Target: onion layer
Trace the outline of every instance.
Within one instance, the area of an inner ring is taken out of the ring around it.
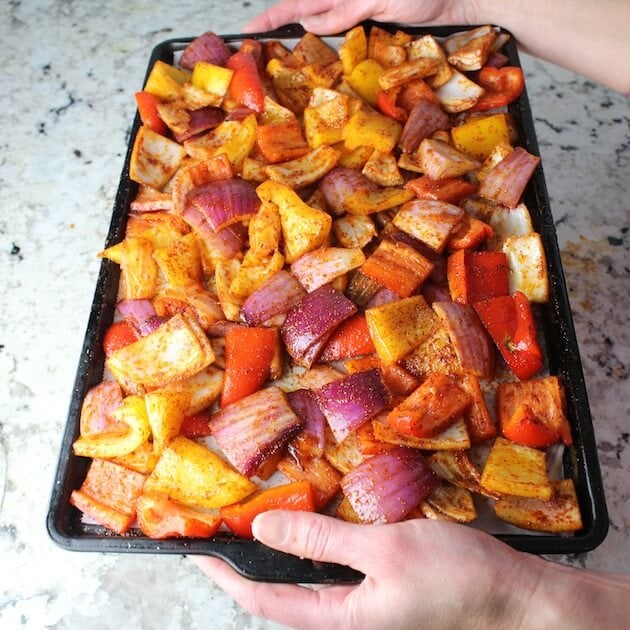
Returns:
[[[260,205],[260,201],[256,193],[255,188],[250,182],[240,179],[224,179],[196,187],[187,194],[186,207],[199,209],[213,230],[217,232],[232,224],[255,215]]]
[[[342,442],[346,437],[360,426],[383,410],[389,401],[389,393],[381,378],[379,369],[372,369],[356,373],[329,383],[316,390],[317,401],[337,442]]]
[[[482,378],[489,379],[493,378],[495,367],[495,356],[494,347],[479,317],[472,306],[449,301],[445,302],[433,302],[432,307],[444,325],[451,339],[462,369]]]
[[[345,296],[328,285],[324,285],[306,296],[288,312],[281,330],[282,337],[289,354],[298,365],[309,367],[315,362],[329,337],[339,324],[357,311],[356,306]]]
[[[401,521],[422,501],[428,496],[439,483],[438,478],[424,458],[415,450],[402,447],[398,447],[387,452],[370,457],[342,478],[341,485],[343,492],[362,522],[371,523],[389,523]]]
[[[290,406],[281,390],[276,387],[269,387],[241,399],[225,407],[211,417],[209,424],[212,435],[223,452],[232,465],[245,476],[252,476],[266,458],[282,448],[302,427],[303,423]]]
[[[251,326],[259,326],[274,316],[285,313],[305,296],[306,292],[300,283],[292,274],[285,270],[280,270],[268,279],[246,299],[241,309],[241,316],[246,323]]]

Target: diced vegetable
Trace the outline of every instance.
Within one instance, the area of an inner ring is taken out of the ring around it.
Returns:
[[[504,496],[497,501],[495,508],[497,516],[502,520],[525,529],[543,532],[556,533],[574,532],[582,529],[583,524],[573,481],[569,479],[556,482],[551,482],[552,494],[549,500],[537,498],[528,498],[512,496]]]
[[[298,303],[290,309],[280,331],[287,350],[296,364],[309,367],[315,362],[334,330],[346,319],[355,313],[357,309],[355,305],[342,294],[332,288],[328,285],[324,285],[306,296]]]
[[[369,370],[342,378],[320,388],[316,392],[318,403],[337,441],[341,442],[359,426],[369,420],[381,411],[389,401],[389,393],[383,383],[378,370]]]
[[[70,498],[70,503],[98,523],[119,534],[125,534],[133,524],[136,513],[136,501],[142,490],[146,477],[141,474],[128,469],[115,463],[100,459],[94,459],[91,463],[84,481],[79,489],[72,492]]]
[[[207,508],[216,508],[239,501],[248,496],[257,489],[256,484],[234,470],[217,455],[204,446],[182,436],[178,436],[172,440],[164,450],[154,470],[146,481],[144,488],[145,492],[154,491],[164,493],[171,499],[188,507]]]
[[[362,522],[373,523],[388,523],[401,521],[415,507],[434,490],[437,484],[437,478],[420,454],[409,449],[397,448],[382,454],[372,456],[342,478],[341,485],[345,496]]]
[[[236,326],[228,330],[225,337],[226,342],[225,351],[225,380],[221,400],[221,408],[257,391],[271,375],[273,358],[279,353],[279,339],[277,329],[271,328]]]
[[[497,392],[497,410],[500,428],[503,435],[513,441],[530,447],[546,447],[561,439],[567,446],[572,444],[571,429],[565,414],[566,403],[560,381],[556,375],[523,382],[506,382],[499,385]]]
[[[508,294],[509,290],[507,256],[502,252],[477,252],[464,249],[450,255],[448,259],[447,274],[450,293],[453,301],[463,304],[473,303]]]
[[[386,365],[393,364],[409,353],[431,334],[436,326],[436,318],[431,309],[420,295],[394,301],[365,311],[365,315],[371,338],[379,357]]]
[[[259,514],[266,511],[276,509],[313,512],[315,508],[311,483],[302,481],[275,487],[264,490],[242,502],[220,508],[220,517],[230,530],[242,538],[253,539],[252,524],[255,517]]]
[[[434,437],[454,423],[470,407],[471,399],[467,392],[451,378],[442,374],[434,373],[414,392],[392,411],[388,416],[387,421],[397,432],[416,437]]]
[[[302,428],[302,422],[289,405],[283,393],[276,387],[269,387],[231,403],[212,416],[210,423],[212,434],[222,451],[233,466],[245,476],[253,475],[266,458],[283,447]]]
[[[497,437],[487,458],[481,477],[481,485],[491,491],[521,497],[532,497],[548,501],[552,495],[552,488],[547,477],[546,466],[546,453],[537,449],[519,445],[501,437]]]
[[[542,351],[537,340],[536,328],[530,304],[525,295],[517,291],[514,295],[508,295],[493,298],[472,304],[506,362],[519,379],[524,380],[533,376],[541,369],[543,360]]]

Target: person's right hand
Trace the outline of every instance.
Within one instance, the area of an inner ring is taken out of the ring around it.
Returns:
[[[208,557],[192,557],[199,568],[250,612],[297,628],[310,629],[357,628],[363,630],[391,628],[519,627],[525,616],[534,612],[530,607],[530,595],[538,590],[550,564],[516,551],[489,535],[461,525],[422,519],[387,525],[356,525],[318,514],[276,511],[261,514],[253,521],[256,539],[275,549],[319,561],[342,563],[362,571],[366,577],[360,584],[323,587],[316,590],[292,584],[269,584],[246,580],[220,559]],[[548,619],[539,601],[534,617],[542,622]]]
[[[330,34],[340,32],[368,18],[383,22],[394,22],[406,24],[471,24],[476,20],[471,14],[471,8],[475,3],[460,2],[455,0],[298,0],[282,0],[254,18],[243,28],[244,32],[266,31],[293,22],[300,22],[305,29],[316,34]]]

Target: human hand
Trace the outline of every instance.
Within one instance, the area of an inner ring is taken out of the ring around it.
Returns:
[[[266,31],[293,22],[300,22],[306,30],[318,34],[328,34],[340,32],[368,18],[384,22],[395,22],[407,24],[472,24],[476,22],[472,9],[476,3],[464,2],[456,0],[420,0],[416,2],[405,0],[282,0],[251,20],[244,28],[244,32]]]
[[[273,511],[261,514],[254,520],[253,531],[258,540],[272,548],[318,561],[348,565],[364,573],[366,578],[358,585],[337,585],[315,589],[291,584],[272,584],[251,581],[241,576],[220,559],[209,557],[192,558],[198,567],[249,612],[297,628],[340,628],[347,629],[441,627],[493,627],[507,620],[516,628],[524,616],[530,593],[535,591],[542,573],[540,560],[515,551],[491,536],[467,527],[452,523],[418,519],[390,525],[357,525],[313,513]]]

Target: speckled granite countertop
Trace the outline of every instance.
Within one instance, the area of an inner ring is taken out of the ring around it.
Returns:
[[[184,558],[70,553],[57,548],[48,537],[44,525],[58,452],[99,265],[95,255],[104,243],[134,110],[130,96],[142,83],[150,49],[164,39],[214,30],[219,33],[238,32],[243,22],[270,2],[195,2],[186,0],[167,6],[121,0],[78,2],[70,0],[13,0],[0,6],[0,31],[3,50],[0,98],[3,126],[0,180],[0,400],[0,439],[8,452],[6,492],[0,513],[0,626],[4,628],[222,628],[271,628],[276,626],[251,617],[211,584]],[[558,68],[524,56],[523,60],[567,279],[598,443],[611,523],[608,538],[598,549],[581,557],[560,558],[564,563],[625,572],[630,566],[630,351],[628,318],[630,313],[630,108],[628,99]]]

